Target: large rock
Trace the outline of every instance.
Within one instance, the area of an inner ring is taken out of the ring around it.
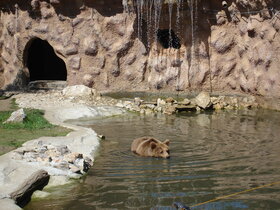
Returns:
[[[212,105],[210,96],[208,92],[201,92],[195,99],[196,104],[201,108],[205,109],[211,106]]]
[[[93,94],[92,89],[86,86],[82,85],[77,85],[75,86],[69,86],[65,88],[64,88],[62,92],[64,96],[69,97],[75,97],[92,96]]]
[[[19,123],[23,122],[24,118],[25,120],[26,115],[23,109],[20,109],[16,111],[11,114],[11,116],[3,123]]]
[[[33,193],[34,192],[37,190],[42,190],[48,183],[50,177],[48,173],[47,172],[43,170],[39,170],[26,179],[24,183],[16,190],[12,193],[10,195],[12,199],[16,201],[16,204],[22,207],[27,204],[30,200]]]

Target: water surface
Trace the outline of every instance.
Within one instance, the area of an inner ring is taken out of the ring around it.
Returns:
[[[50,198],[44,200],[31,202],[25,210],[39,209],[44,210],[55,209],[172,209],[172,203],[178,201],[190,206],[221,196],[226,195],[273,182],[280,181],[280,112],[257,110],[242,111],[224,111],[198,114],[194,113],[188,113],[170,116],[163,115],[149,116],[141,116],[134,114],[86,122],[91,127],[99,133],[107,137],[103,142],[94,166],[84,178],[75,184],[57,188]],[[221,200],[192,208],[193,209],[235,209],[273,209],[280,209],[280,185],[275,185],[226,199]],[[130,153],[130,145],[133,139],[142,136],[152,136],[162,140],[170,139],[171,159],[143,158]]]

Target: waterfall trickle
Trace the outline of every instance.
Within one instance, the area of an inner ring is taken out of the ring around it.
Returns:
[[[157,38],[157,32],[158,34],[160,20],[162,7],[162,2],[163,4],[162,0],[154,0],[154,9],[155,13],[154,20],[154,39],[156,42]]]
[[[191,52],[190,69],[192,71],[194,71],[195,68],[197,68],[196,53],[196,39],[195,41],[197,28],[198,20],[198,1],[196,0],[189,0],[188,3],[190,8],[191,14],[191,41],[192,39]],[[193,73],[192,74],[193,76]]]
[[[152,23],[152,19],[153,15],[152,17],[153,12],[152,14],[153,2],[155,0],[149,0],[151,1],[146,1],[146,6],[145,4],[146,12],[147,28],[147,41],[148,49],[150,49],[151,45],[151,40],[150,38],[152,34],[152,26],[151,28]]]
[[[192,47],[191,49],[192,53],[192,57],[194,53],[193,54],[194,48],[194,7],[193,9],[194,4],[194,0],[189,0],[189,5],[191,13],[191,31],[192,35],[191,33]]]
[[[172,18],[173,4],[173,0],[169,0],[168,3],[169,19],[169,38],[168,42],[169,40],[168,46],[171,47],[172,45],[172,33],[171,35],[172,29]]]
[[[181,27],[180,24],[180,18],[181,14],[180,16],[181,11],[180,11],[183,7],[183,0],[177,0],[177,4],[176,19],[176,32],[178,37],[180,30]]]
[[[137,13],[138,27],[138,36],[141,41],[142,38],[142,26],[143,12],[144,0],[136,0]]]

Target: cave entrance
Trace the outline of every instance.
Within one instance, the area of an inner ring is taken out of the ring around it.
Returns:
[[[24,57],[25,65],[29,71],[29,81],[44,80],[58,80],[67,81],[67,71],[66,66],[63,60],[56,55],[54,50],[52,46],[46,41],[38,38],[35,38],[28,43],[24,53]]]

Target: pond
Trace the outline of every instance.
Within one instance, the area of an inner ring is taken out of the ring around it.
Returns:
[[[122,116],[83,122],[83,124],[91,127],[98,133],[106,136],[106,140],[103,140],[95,165],[83,179],[74,184],[56,188],[48,199],[31,202],[25,210],[72,209],[172,209],[172,202],[181,202],[190,206],[216,198],[274,182],[280,181],[280,128],[280,113],[266,110],[232,110],[226,111],[196,113],[190,112],[178,115],[150,115],[142,116],[135,114],[128,114]],[[280,209],[280,185],[274,185],[224,199],[198,206],[191,209]],[[130,152],[130,145],[133,139],[142,136],[152,136],[162,140],[170,139],[170,159],[163,159],[139,157]]]

